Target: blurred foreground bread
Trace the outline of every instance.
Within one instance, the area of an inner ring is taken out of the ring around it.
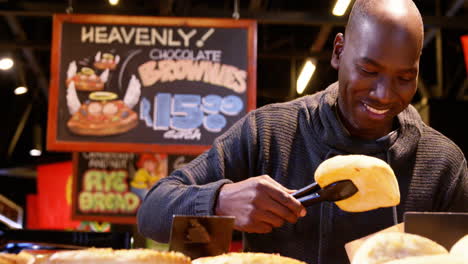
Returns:
[[[456,256],[462,257],[466,259],[467,264],[468,262],[468,234],[467,234],[455,243],[452,247],[450,251],[450,254]]]
[[[175,252],[163,252],[147,249],[118,250],[114,250],[109,248],[100,249],[94,248],[83,250],[75,250],[58,252],[52,255],[49,260],[49,264],[81,264],[85,263],[94,264],[113,264],[117,263],[146,264],[187,264],[191,263],[189,258],[181,253]]]
[[[391,167],[386,163],[378,158],[362,155],[340,155],[326,160],[320,164],[315,173],[315,180],[322,188],[337,181],[344,180],[351,180],[358,189],[358,192],[349,198],[335,202],[340,209],[350,212],[362,212],[384,207],[397,206],[400,202],[400,194],[397,180]]]
[[[445,254],[441,255],[422,256],[414,257],[410,257],[402,259],[392,261],[388,262],[385,262],[385,264],[467,264],[468,260],[448,254]]]
[[[384,264],[468,264],[468,235],[465,235],[453,245],[450,251],[450,254],[435,255],[429,256],[410,257],[398,260],[387,262]]]
[[[192,261],[192,264],[307,264],[303,262],[289,257],[284,257],[276,254],[256,253],[230,253],[212,257],[205,257],[196,259]]]
[[[33,264],[34,262],[34,256],[28,253],[24,252],[20,252],[19,254],[1,253],[0,254],[0,264]]]
[[[435,255],[442,254],[448,254],[448,251],[444,247],[429,239],[418,235],[396,232],[388,232],[384,233],[379,233],[367,239],[357,251],[353,258],[352,264],[376,264],[385,263],[389,261],[415,256]]]

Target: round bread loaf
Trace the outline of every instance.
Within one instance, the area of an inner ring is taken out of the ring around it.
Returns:
[[[0,253],[0,264],[16,264],[16,256],[15,254],[5,253]]]
[[[448,254],[448,251],[444,247],[429,239],[418,235],[398,232],[387,232],[383,233],[379,233],[366,240],[357,251],[352,260],[352,264],[376,264],[385,263],[388,261],[414,256],[434,255],[441,254]]]
[[[19,254],[1,253],[0,254],[0,264],[32,264],[36,261],[35,260],[34,256],[28,253],[24,252],[20,252]]]
[[[447,254],[443,254],[441,255],[422,256],[414,257],[410,257],[398,260],[391,261],[389,262],[385,262],[385,264],[467,264],[468,262],[467,260],[459,257],[454,256]]]
[[[467,234],[455,243],[452,247],[450,251],[450,254],[456,256],[462,257],[466,259],[467,264],[468,262],[468,234]]]
[[[116,250],[108,248],[101,249],[93,248],[83,250],[75,250],[58,252],[52,255],[49,260],[49,264],[81,264],[85,263],[102,264],[130,263],[133,264],[187,264],[191,263],[189,257],[177,252],[163,252],[147,249]]]
[[[303,262],[292,258],[280,256],[276,254],[258,253],[250,253],[230,253],[212,257],[205,257],[196,259],[192,261],[192,264],[306,264]]]
[[[314,176],[316,181],[322,188],[337,181],[346,180],[351,180],[359,191],[347,199],[335,202],[340,209],[350,212],[362,212],[384,207],[397,206],[400,202],[400,195],[398,182],[391,167],[385,162],[377,158],[363,155],[339,155],[324,161],[318,167]]]

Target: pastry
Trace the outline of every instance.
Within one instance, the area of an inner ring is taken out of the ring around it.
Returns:
[[[229,254],[218,255],[220,256],[198,258],[192,261],[192,264],[305,264],[304,262],[291,258],[281,256],[277,254],[257,253],[227,253]]]
[[[415,256],[433,255],[444,254],[448,254],[448,251],[444,247],[429,239],[418,235],[398,232],[386,232],[384,233],[379,233],[366,240],[357,251],[353,258],[352,264],[379,264],[394,260]]]
[[[102,264],[125,264],[129,263],[134,264],[190,264],[190,258],[178,252],[164,252],[148,249],[115,250],[108,248],[89,248],[91,249],[66,251],[58,252],[52,255],[49,260],[49,264],[81,264],[85,263]]]
[[[398,182],[391,167],[385,161],[373,157],[362,155],[340,155],[326,160],[319,165],[315,173],[315,181],[323,188],[332,183],[343,180],[351,180],[359,191],[347,199],[335,202],[340,209],[350,212],[362,212],[384,207],[397,206],[400,202],[400,195]]]

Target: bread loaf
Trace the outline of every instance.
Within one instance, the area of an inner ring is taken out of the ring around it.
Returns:
[[[397,206],[400,202],[400,195],[398,182],[391,167],[385,162],[377,158],[363,155],[340,155],[326,160],[320,164],[315,173],[315,180],[322,188],[332,183],[343,180],[351,180],[358,189],[358,192],[346,199],[335,202],[340,209],[350,212],[362,212],[384,207]]]
[[[455,243],[450,250],[450,254],[456,256],[462,257],[466,259],[466,260],[468,264],[468,234],[467,234]]]
[[[1,253],[0,254],[0,264],[33,264],[35,260],[34,256],[28,253],[24,252],[20,252],[19,254]]]
[[[281,256],[276,254],[258,253],[230,253],[212,257],[205,257],[196,259],[192,261],[192,264],[306,264],[306,263],[292,258],[286,257]]]
[[[49,264],[81,264],[85,263],[102,264],[125,264],[129,263],[134,264],[190,264],[190,258],[189,258],[181,253],[175,252],[160,252],[155,250],[145,249],[119,250],[115,250],[108,248],[101,249],[91,248],[92,249],[80,250],[75,250],[58,252],[52,255],[49,260]]]
[[[387,232],[383,233],[379,233],[366,240],[357,251],[353,259],[352,264],[379,264],[394,260],[400,259],[413,256],[436,255],[441,254],[448,254],[448,251],[444,247],[429,239],[418,235],[398,232]]]
[[[422,256],[414,257],[410,257],[398,260],[387,262],[384,264],[467,264],[468,262],[468,261],[458,257],[447,254],[444,254],[440,255]]]

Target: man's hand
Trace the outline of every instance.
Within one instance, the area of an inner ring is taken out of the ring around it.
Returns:
[[[234,228],[240,231],[255,233],[269,233],[273,228],[282,226],[286,222],[295,223],[299,217],[305,216],[306,211],[299,201],[290,195],[295,191],[285,188],[267,175],[262,176],[254,177],[240,182],[224,185],[220,190],[215,210],[216,215],[228,215],[236,217],[235,221]]]

